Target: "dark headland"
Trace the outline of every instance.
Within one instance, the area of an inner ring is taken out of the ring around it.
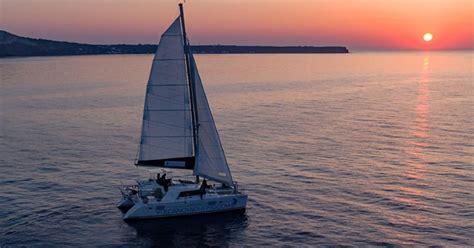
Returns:
[[[60,41],[55,41],[43,39],[36,39],[18,36],[8,32],[0,30],[0,57],[44,56],[84,55],[113,54],[150,54],[156,51],[157,45],[144,44],[132,45],[121,44],[115,45],[97,45]],[[197,54],[234,54],[267,53],[349,53],[347,47],[337,46],[316,47],[312,46],[248,46],[226,45],[198,45],[192,47],[193,52]]]

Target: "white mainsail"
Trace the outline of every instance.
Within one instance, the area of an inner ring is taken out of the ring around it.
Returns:
[[[184,51],[190,47],[185,46],[183,28],[182,17],[178,17],[162,36],[154,59],[147,87],[143,120],[142,132],[137,164],[166,167],[194,168],[194,174],[206,178],[229,185],[234,185],[221,143],[194,58],[190,51]],[[188,75],[187,67],[191,70]],[[195,133],[194,122],[197,127]]]
[[[138,156],[137,164],[146,165],[154,165],[168,167],[187,167],[186,162],[193,161],[193,129],[189,88],[187,77],[183,35],[180,16],[171,25],[162,36],[154,58],[146,92],[141,139]]]
[[[191,53],[190,57],[196,101],[196,106],[195,111],[197,112],[198,120],[198,128],[197,139],[198,141],[196,155],[196,162],[194,170],[194,174],[200,176],[229,185],[233,185],[233,182],[231,174],[221,143],[207,99],[199,73],[196,66],[194,58]]]

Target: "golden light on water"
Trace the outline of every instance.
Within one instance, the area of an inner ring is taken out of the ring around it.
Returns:
[[[432,40],[433,39],[433,35],[430,33],[425,33],[423,37],[424,41],[428,42]]]

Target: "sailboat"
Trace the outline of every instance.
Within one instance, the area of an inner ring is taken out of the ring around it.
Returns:
[[[248,196],[239,190],[237,184],[232,177],[197,67],[196,62],[190,48],[190,44],[186,36],[183,5],[179,4],[180,14],[161,36],[160,42],[154,57],[146,90],[141,136],[137,158],[134,165],[148,168],[172,170],[177,169],[192,170],[194,177],[190,180],[184,180],[173,178],[167,178],[166,174],[152,173],[152,177],[147,180],[139,181],[135,184],[121,187],[122,198],[117,207],[126,210],[123,220],[170,217],[188,215],[212,213],[235,210],[245,210]]]

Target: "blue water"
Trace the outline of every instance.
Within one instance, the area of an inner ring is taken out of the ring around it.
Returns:
[[[380,52],[323,55],[200,55],[196,58],[233,175],[250,196],[245,214],[230,214],[128,223],[121,220],[122,214],[115,206],[120,197],[118,186],[123,182],[146,177],[147,173],[134,167],[145,88],[151,62],[151,55],[128,55],[1,59],[0,207],[0,247],[28,246],[127,247],[158,246],[164,247],[221,246],[225,247],[288,246],[302,247],[342,245],[355,246],[474,246],[474,137],[473,52]]]

